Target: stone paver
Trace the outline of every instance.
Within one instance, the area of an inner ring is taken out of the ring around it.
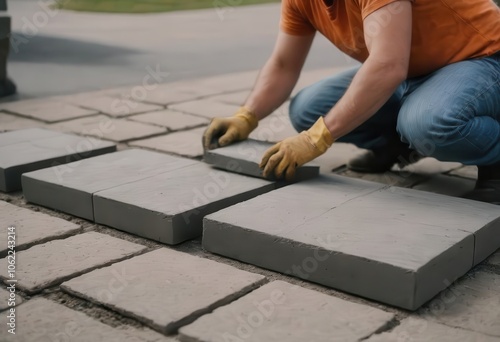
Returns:
[[[175,84],[170,83],[157,85],[154,89],[148,90],[145,92],[141,90],[137,91],[136,87],[128,87],[120,89],[110,96],[127,99],[129,98],[135,101],[150,103],[163,106],[181,102],[185,102],[195,100],[201,97],[220,92],[216,90],[207,88],[200,89],[198,86],[198,89],[180,84],[176,82]]]
[[[0,104],[0,109],[13,113],[18,114],[46,122],[56,122],[66,120],[97,114],[98,112],[94,110],[81,108],[70,104],[42,99],[38,100],[33,100],[4,103]]]
[[[432,192],[450,196],[460,197],[466,194],[474,189],[476,181],[471,179],[466,179],[458,177],[455,177],[439,174],[433,175],[430,179],[418,184],[413,187],[414,189]]]
[[[27,201],[65,212],[80,217],[90,220],[94,220],[94,213],[92,196],[96,192],[150,177],[154,175],[195,164],[196,161],[189,160],[143,150],[131,149],[88,159],[73,163],[29,173],[23,175],[23,192]]]
[[[497,338],[477,333],[455,328],[425,320],[415,318],[411,317],[411,318],[406,319],[392,331],[374,335],[365,341],[368,342],[400,342],[404,341],[413,342],[428,342],[432,341],[447,342],[498,342]]]
[[[27,250],[16,253],[16,270],[14,279],[18,280],[16,287],[32,294],[76,276],[80,275],[93,269],[107,265],[143,251],[147,247],[95,232],[84,233],[61,240],[56,240],[32,247]],[[10,279],[7,270],[7,258],[2,258],[0,262],[1,267],[0,276],[6,279]]]
[[[94,214],[96,223],[102,224],[164,243],[177,244],[202,235],[202,221],[204,216],[213,212],[273,190],[277,186],[273,182],[218,170],[212,168],[204,163],[196,162],[197,164],[186,167],[94,193]]]
[[[175,333],[179,327],[190,323],[200,316],[228,303],[254,289],[265,281],[265,277],[240,270],[224,264],[168,249],[163,248],[158,250],[100,269],[71,280],[62,285],[63,290],[105,306],[124,315],[135,318],[158,331],[165,333]],[[118,283],[111,288],[111,282]]]
[[[162,126],[167,128],[172,131],[182,130],[197,127],[203,125],[208,125],[209,121],[208,119],[195,116],[171,110],[166,110],[160,111],[136,115],[129,117],[130,120],[151,124]]]
[[[165,342],[174,340],[152,332],[145,334],[139,330],[130,328],[124,329],[114,328],[98,321],[85,314],[66,307],[62,305],[43,298],[36,298],[27,302],[20,307],[16,309],[16,324],[15,335],[8,332],[8,317],[4,313],[1,318],[3,329],[0,330],[0,339],[3,341],[37,341],[41,342],[50,341],[61,341],[82,342],[95,341],[118,342]]]
[[[355,342],[367,337],[383,327],[393,318],[393,314],[371,307],[350,302],[280,281],[275,281],[260,288],[226,306],[218,308],[213,312],[200,318],[192,324],[180,329],[180,341],[220,342],[227,341],[247,341],[251,342],[274,341],[301,342],[305,341],[326,342]]]
[[[23,303],[23,299],[17,294],[16,294],[14,290],[11,293],[10,291],[5,289],[6,288],[0,288],[0,311],[3,311],[12,308],[14,308],[19,305]]]
[[[54,165],[58,165],[68,163],[77,160],[111,152],[116,150],[116,146],[112,143],[92,138],[54,132],[39,128],[19,130],[0,134],[0,191],[10,192],[21,189],[21,175],[26,172],[46,168]]]
[[[24,118],[15,115],[7,114],[9,113],[0,112],[0,132],[6,131],[19,130],[29,128],[41,127],[45,125],[44,123],[30,119]]]
[[[57,124],[51,125],[51,128],[67,132],[73,132],[78,134],[92,136],[118,142],[122,142],[134,139],[138,139],[167,132],[165,128],[160,127],[144,123],[126,120],[124,119],[113,119],[103,115],[95,116],[68,121]]]
[[[97,96],[93,97],[86,97],[79,99],[78,97],[74,97],[71,101],[75,104],[85,108],[88,108],[115,117],[120,117],[163,109],[163,107],[156,105],[139,102],[129,99],[125,99],[108,96]]]
[[[169,108],[170,109],[190,114],[198,115],[204,117],[208,118],[221,117],[231,116],[238,110],[239,106],[208,100],[210,99],[202,99],[200,100],[193,101],[170,105]]]
[[[14,234],[15,232],[14,251],[20,251],[34,245],[53,239],[65,237],[80,231],[80,226],[71,222],[52,216],[16,206],[0,200],[0,226],[3,232],[0,238],[0,257],[7,255],[8,247],[8,240],[7,227],[15,227]]]
[[[225,94],[213,96],[209,97],[210,100],[218,102],[226,103],[239,106],[243,105],[247,98],[249,97],[250,93],[249,91],[242,91],[238,92],[228,93]]]
[[[323,176],[318,178],[288,186],[220,211],[204,218],[203,247],[209,251],[273,270],[286,273],[399,307],[415,310],[469,270],[474,264],[483,260],[500,246],[498,222],[500,215],[500,207],[478,202],[442,196],[430,193],[393,187],[335,176]]]
[[[202,138],[205,127],[198,128],[186,131],[178,132],[142,140],[138,140],[130,143],[131,146],[142,147],[189,157],[201,157],[203,154]]]
[[[500,337],[500,312],[498,309],[500,305],[500,275],[481,271],[467,276],[454,285],[441,296],[430,302],[422,313],[422,317],[429,320],[434,320],[440,323],[455,327],[469,330],[493,336]]]
[[[499,250],[487,260],[487,264],[488,263],[492,265],[499,266],[500,268],[500,250]]]
[[[396,172],[390,171],[383,173],[361,173],[353,171],[348,169],[339,173],[342,174],[341,175],[357,179],[381,183],[387,185],[400,187],[409,188],[416,185],[428,180],[429,176],[420,174],[403,171],[401,172]]]
[[[215,167],[229,171],[256,177],[263,178],[262,173],[262,169],[259,167],[262,157],[267,150],[274,145],[266,142],[249,139],[244,141],[227,146],[222,148],[206,151],[204,157],[204,161],[215,166]],[[309,164],[298,168],[293,181],[301,181],[319,176],[319,167]]]
[[[454,170],[450,172],[450,175],[466,178],[475,179],[473,180],[477,179],[478,175],[478,170],[476,166],[464,166],[464,167]]]

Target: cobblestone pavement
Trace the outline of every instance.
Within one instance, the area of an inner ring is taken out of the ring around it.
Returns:
[[[0,341],[372,341],[500,341],[500,251],[476,267],[416,312],[408,312],[305,281],[212,254],[203,250],[200,238],[174,246],[168,246],[26,202],[21,191],[0,195],[1,252],[0,276],[8,280],[7,243],[10,224],[18,227],[10,232],[17,234],[16,273],[20,283],[14,290],[6,285],[0,292]],[[201,134],[211,117],[232,114],[248,93],[258,72],[247,72],[197,80],[162,84],[156,83],[153,69],[140,85],[96,92],[14,102],[0,104],[0,131],[39,127],[117,142],[119,150],[137,147],[198,160],[202,157]],[[402,170],[397,168],[380,175],[360,174],[346,170],[346,161],[361,151],[352,145],[338,143],[316,161],[323,172],[459,197],[471,189],[478,174],[475,168],[426,158]],[[294,134],[284,105],[259,125],[252,138],[269,141],[277,141]],[[298,89],[336,71],[331,69],[304,72],[299,82]],[[14,325],[10,305],[16,303]],[[17,337],[7,332],[14,327]]]

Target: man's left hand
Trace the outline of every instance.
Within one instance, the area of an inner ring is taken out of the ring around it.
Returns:
[[[288,181],[293,180],[297,168],[311,161],[324,153],[333,144],[333,139],[324,122],[323,117],[320,117],[317,121],[308,131],[304,131],[296,136],[288,138],[275,145],[266,151],[259,166],[264,169],[263,175],[266,179],[273,174],[278,179],[284,178]]]

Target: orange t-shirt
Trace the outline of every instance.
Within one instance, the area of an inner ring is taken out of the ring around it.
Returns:
[[[500,10],[492,0],[413,0],[413,29],[409,73],[409,77],[425,75],[448,64],[472,58],[488,56],[500,51]],[[380,8],[399,0],[334,0],[329,7],[324,0],[282,0],[281,30],[292,35],[304,35],[319,31],[342,51],[360,62],[364,62],[369,54],[365,44],[363,22],[364,18]],[[382,20],[379,27],[369,27],[375,32],[385,24]]]

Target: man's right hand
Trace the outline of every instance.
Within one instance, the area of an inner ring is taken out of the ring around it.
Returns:
[[[250,134],[258,125],[258,119],[247,107],[241,107],[232,117],[226,118],[213,118],[203,137],[203,145],[205,150],[213,149],[219,147],[223,147],[238,141],[246,140]]]

